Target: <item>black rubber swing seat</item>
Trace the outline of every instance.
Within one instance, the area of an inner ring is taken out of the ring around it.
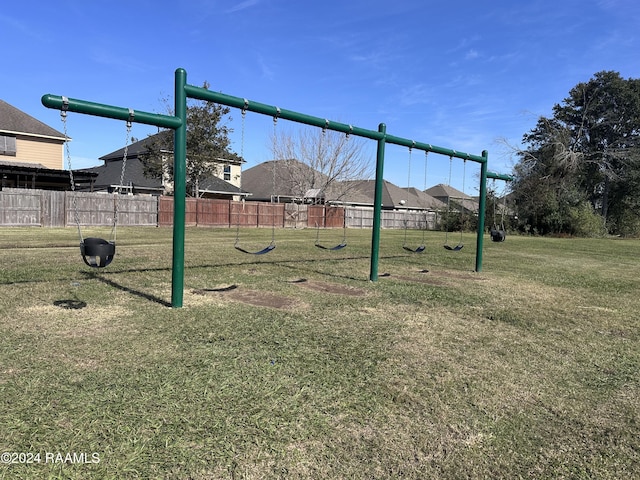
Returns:
[[[425,245],[421,245],[414,249],[410,247],[406,246],[403,245],[403,249],[410,252],[415,253],[423,253],[426,248],[426,246]]]
[[[490,233],[491,237],[492,242],[504,242],[506,238],[506,232],[503,230],[491,229]]]
[[[80,250],[84,263],[90,267],[95,268],[103,268],[109,265],[112,261],[115,255],[116,248],[115,243],[99,238],[89,237],[91,238],[85,238],[80,244]]]
[[[318,243],[315,243],[315,246],[322,249],[326,250],[335,251],[340,250],[346,247],[348,243],[344,242],[343,242],[339,244],[331,247],[324,246]]]
[[[268,253],[276,248],[276,244],[271,244],[261,250],[257,251],[251,251],[244,249],[238,245],[234,245],[234,248],[239,251],[246,254],[259,255],[265,254]]]
[[[460,244],[456,245],[457,246],[444,245],[444,248],[451,251],[458,251],[462,249],[464,245]]]

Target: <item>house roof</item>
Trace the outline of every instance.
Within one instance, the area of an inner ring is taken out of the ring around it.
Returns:
[[[247,193],[243,190],[241,190],[236,186],[218,177],[212,176],[200,181],[199,186],[200,191],[206,191],[212,193],[239,194],[242,193]]]
[[[408,192],[405,206],[409,208],[430,209],[441,209],[446,205],[442,201],[425,192],[414,187],[407,188],[400,188],[404,192]]]
[[[472,197],[457,189],[449,185],[443,184],[438,184],[425,190],[424,192],[436,198],[472,199]]]
[[[424,191],[426,193],[442,201],[446,208],[448,201],[453,209],[461,207],[470,212],[477,212],[479,208],[479,201],[477,197],[473,197],[468,195],[463,192],[445,184],[438,184]]]
[[[65,138],[64,134],[58,131],[42,122],[0,99],[0,132],[5,133],[19,134],[40,137],[50,138],[64,141]]]
[[[147,153],[148,148],[152,146],[154,142],[159,141],[161,136],[166,135],[170,135],[171,141],[171,146],[173,143],[173,132],[170,130],[164,130],[132,143],[128,146],[127,153],[127,158],[136,158],[143,154]],[[123,147],[99,158],[101,160],[108,162],[115,160],[119,160],[123,159],[125,147]],[[222,163],[231,163],[235,164],[238,162],[234,159],[226,159],[216,158],[212,159]],[[173,150],[167,150],[166,154],[173,154]]]
[[[153,144],[153,142],[158,140],[160,136],[165,135],[170,131],[162,131],[157,134],[151,135],[141,140],[132,143],[128,146],[127,153],[127,158],[136,158],[147,151],[147,148]],[[124,155],[125,147],[124,147],[98,158],[101,160],[108,162],[115,160],[122,160]]]
[[[10,167],[21,168],[36,169],[38,170],[47,169],[49,168],[40,163],[30,162],[15,162],[3,160],[0,160],[0,166],[5,167],[12,168]],[[55,169],[58,171],[60,170]]]
[[[341,182],[347,193],[343,197],[342,201],[346,203],[368,205],[374,204],[375,180],[354,180]],[[393,202],[386,187],[386,180],[383,187],[383,194],[382,203],[383,207],[392,206]]]
[[[268,199],[273,195],[284,197],[299,198],[303,196],[316,197],[320,193],[329,201],[339,201],[343,203],[370,205],[374,204],[375,180],[357,180],[338,182],[333,183],[325,192],[318,192],[318,185],[326,182],[327,177],[309,166],[296,160],[273,160],[264,162],[244,171],[242,175],[242,189],[252,193],[252,199],[257,200]],[[415,188],[401,188],[390,182],[384,180],[382,205],[387,208],[443,209],[446,204],[430,195]],[[272,183],[275,176],[275,189]],[[315,190],[314,195],[309,194]]]
[[[326,176],[303,163],[296,160],[272,160],[261,163],[242,172],[242,189],[252,193],[254,199],[269,199],[272,195],[296,198],[302,197],[308,191],[326,183]]]
[[[70,186],[70,178],[68,170],[53,169],[45,167],[42,164],[29,162],[16,162],[0,160],[0,175],[4,175],[9,176],[18,175],[30,177],[36,182],[36,188],[40,188],[37,184],[43,182],[56,185],[60,190],[67,190]],[[74,174],[74,180],[77,185],[90,185],[97,175],[92,172],[81,172],[78,174]],[[51,184],[46,187],[51,189]]]
[[[127,163],[124,178],[124,185],[131,185],[135,187],[162,192],[164,188],[160,178],[144,176],[144,164],[140,158],[141,154],[146,153],[149,146],[154,142],[158,140],[160,136],[170,134],[170,130],[165,130],[132,143],[127,147]],[[120,185],[120,179],[125,146],[99,158],[104,161],[104,165],[82,170],[99,173],[95,184],[95,188],[103,188]],[[230,194],[238,194],[243,192],[237,186],[217,177],[213,176],[199,181],[199,191],[204,192]]]
[[[163,190],[162,182],[160,178],[149,178],[144,176],[144,167],[141,160],[134,158],[128,158],[125,171],[123,184],[161,191]],[[113,160],[108,162],[101,166],[79,170],[83,172],[92,172],[98,175],[94,184],[94,188],[98,189],[121,185],[120,181],[123,159]]]
[[[144,166],[141,160],[137,158],[128,158],[125,170],[123,185],[129,186],[162,192],[164,189],[160,178],[148,177],[144,176]],[[97,173],[97,177],[94,183],[94,189],[102,189],[120,185],[120,181],[123,158],[107,161],[104,165],[80,170],[83,172],[88,172]],[[236,186],[217,177],[210,177],[199,182],[199,189],[203,192],[233,194],[237,194],[241,191]]]
[[[443,202],[435,198],[430,195],[415,188],[401,188],[392,183],[385,180],[383,183],[382,200],[382,204],[383,208],[403,208],[426,209],[441,209],[446,206]],[[340,182],[345,185],[346,193],[341,201],[348,203],[372,205],[374,203],[375,187],[375,180],[358,180],[349,182]]]

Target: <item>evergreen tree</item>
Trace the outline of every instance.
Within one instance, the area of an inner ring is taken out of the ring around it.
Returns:
[[[229,135],[232,131],[225,123],[226,117],[230,112],[230,108],[206,101],[198,101],[187,106],[186,165],[187,191],[193,196],[199,196],[199,184],[208,177],[219,176],[221,168],[226,164],[236,164],[243,161],[238,155],[230,150],[230,144]],[[145,176],[159,178],[168,177],[171,182],[173,178],[173,148],[174,132],[167,130],[153,136],[153,140],[149,144],[146,152],[141,156],[145,169]],[[209,85],[205,82],[203,87],[208,89]]]
[[[584,233],[585,225],[579,225],[575,222],[587,223],[589,229],[596,229],[593,216],[596,212],[601,218],[599,224],[604,226],[612,233],[627,233],[640,225],[640,219],[636,215],[640,193],[640,137],[640,81],[633,79],[624,80],[617,72],[605,71],[595,74],[590,81],[576,85],[561,104],[554,105],[552,118],[540,117],[535,128],[523,136],[523,140],[527,148],[519,153],[520,158],[515,168],[514,192],[519,206],[521,220],[532,229],[541,233]]]

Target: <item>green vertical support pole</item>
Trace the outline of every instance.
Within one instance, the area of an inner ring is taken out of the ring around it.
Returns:
[[[480,188],[478,216],[477,244],[476,249],[476,261],[475,272],[482,272],[483,250],[484,235],[485,223],[486,196],[487,194],[486,185],[487,181],[488,159],[488,153],[486,150],[482,152],[483,161],[481,163]]]
[[[371,248],[370,275],[369,279],[374,282],[378,280],[378,267],[380,239],[383,186],[384,164],[386,126],[386,124],[380,123],[378,128],[378,132],[384,134],[378,141],[376,163],[376,174],[374,200],[374,209],[373,226]]]
[[[186,81],[186,71],[180,68],[175,71],[175,116],[182,120],[181,126],[175,130],[174,143],[174,203],[172,281],[172,308],[179,308],[183,307],[184,279],[184,260],[186,201],[186,133],[187,123],[186,114],[187,110],[185,89]]]

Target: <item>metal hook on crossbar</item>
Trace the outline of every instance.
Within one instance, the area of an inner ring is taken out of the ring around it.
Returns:
[[[67,115],[67,113],[69,105],[69,101],[67,97],[66,96],[62,96],[61,117],[65,118]]]
[[[325,119],[325,124],[322,128],[322,134],[324,135],[330,124],[330,120],[329,119]]]
[[[128,129],[130,129],[134,120],[135,115],[135,111],[131,108],[128,109],[129,113],[129,117],[126,124]]]

